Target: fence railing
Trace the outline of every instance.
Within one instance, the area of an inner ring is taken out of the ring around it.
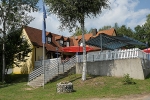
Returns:
[[[117,50],[111,51],[112,50],[107,50],[100,52],[102,51],[94,52],[89,52],[87,55],[87,62],[101,61],[105,60],[109,60],[122,59],[135,58],[139,58],[146,59],[150,60],[150,54],[148,54],[137,48],[133,48],[133,49]],[[77,55],[77,62],[83,62],[83,55]]]
[[[51,80],[51,79],[59,74],[61,74],[65,72],[75,65],[76,61],[76,57],[74,55],[73,57],[67,60],[63,60],[63,62],[60,58],[50,59],[44,60],[44,67],[45,66],[43,70],[42,64],[43,62],[41,61],[35,61],[35,67],[33,71],[29,74],[29,81],[33,80],[34,79],[42,74],[44,73],[42,72],[45,72],[44,77],[45,83],[46,83]]]
[[[40,67],[30,73],[28,79],[29,83],[31,81],[42,74],[43,74],[43,67]]]

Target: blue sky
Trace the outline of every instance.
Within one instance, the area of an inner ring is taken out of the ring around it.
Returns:
[[[139,0],[139,4],[136,8],[136,10],[148,8],[150,8],[150,0]]]
[[[118,23],[119,26],[124,25],[133,29],[138,25],[142,25],[144,24],[146,20],[146,17],[149,13],[150,15],[150,0],[109,0],[110,2],[110,4],[111,10],[107,9],[108,10],[103,10],[103,11],[100,15],[95,18],[86,18],[85,21],[85,27],[88,31],[89,30],[92,28],[96,28],[98,29],[104,26],[109,25],[113,26],[116,23]],[[58,29],[59,25],[60,25],[59,20],[55,15],[51,14],[52,15],[47,16],[46,23],[47,28],[45,29],[49,32],[50,32],[61,35],[65,36],[69,36],[73,34],[73,33],[74,32],[70,33],[67,31],[69,30],[61,31]],[[35,17],[35,20],[30,23],[29,26],[40,29],[42,29],[42,12],[35,12],[29,14]],[[40,0],[39,5],[42,9],[42,3]]]

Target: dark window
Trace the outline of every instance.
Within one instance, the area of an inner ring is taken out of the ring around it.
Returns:
[[[50,44],[52,42],[52,38],[51,37],[47,37],[47,42]]]
[[[48,53],[47,55],[47,59],[51,59],[51,53]]]

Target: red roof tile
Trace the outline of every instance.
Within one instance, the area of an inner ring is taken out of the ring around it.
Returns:
[[[111,29],[99,31],[96,35],[97,36],[102,33],[104,33],[108,35],[112,36],[116,35],[115,29],[113,28],[109,28]],[[114,33],[115,33],[115,34],[114,35]]]
[[[64,41],[70,41],[70,46],[78,46],[79,41],[82,39],[82,35],[73,37],[66,37],[59,35],[49,32],[46,32],[46,36],[51,36],[52,38],[52,43],[49,44],[47,43],[46,42],[45,46],[48,51],[56,51],[56,47],[59,47],[59,50],[57,51],[61,52],[61,48],[62,48],[58,42],[57,40],[61,39],[62,37]],[[34,46],[42,47],[43,46],[42,41],[42,31],[38,29],[27,26],[24,27],[24,28],[30,40]],[[110,29],[97,32],[97,33],[94,37],[92,33],[89,33],[84,35],[85,41],[89,40],[90,38],[95,37],[102,33],[106,33],[105,34],[113,36],[117,34],[116,33],[115,29],[112,28]],[[100,49],[95,47],[94,46],[95,50],[99,50]]]
[[[24,28],[30,40],[34,46],[42,47],[43,46],[42,41],[42,31],[38,29],[27,26],[24,27]],[[46,31],[46,35],[47,37],[50,33],[52,37],[52,43],[48,44],[47,42],[45,45],[46,49],[49,51],[56,51],[56,47],[57,47],[60,49],[57,51],[61,52],[61,47],[57,41],[56,42],[55,38],[59,38],[63,36],[61,36],[53,33],[47,32]],[[70,44],[72,47],[73,43],[72,42],[74,41],[70,40]],[[65,36],[64,38],[66,38]]]

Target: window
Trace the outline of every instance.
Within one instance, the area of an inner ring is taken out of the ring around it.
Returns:
[[[66,42],[66,46],[69,47],[70,46],[69,42]]]
[[[47,37],[47,42],[49,43],[53,42],[52,41],[51,37]]]
[[[51,59],[51,53],[48,53],[47,55],[47,59]]]
[[[63,46],[63,40],[60,40],[60,45]]]
[[[63,40],[60,40],[60,43],[63,44]]]

